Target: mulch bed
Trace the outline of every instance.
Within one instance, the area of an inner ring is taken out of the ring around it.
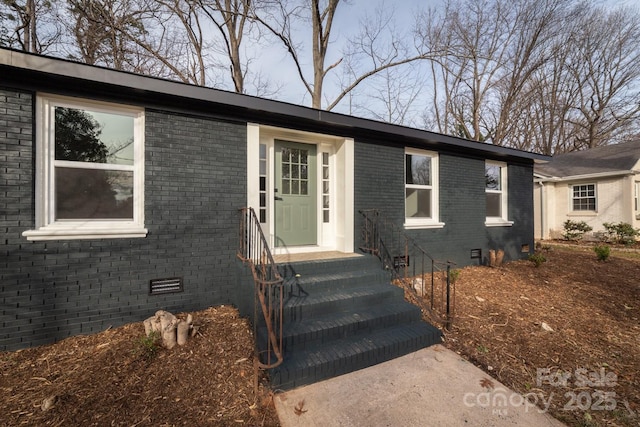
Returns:
[[[143,340],[145,335],[142,322],[108,330],[95,335],[71,337],[52,345],[12,352],[0,353],[0,412],[2,425],[91,426],[228,426],[232,425],[273,426],[279,423],[270,394],[261,382],[256,390],[253,360],[253,340],[251,330],[246,319],[241,319],[234,308],[221,306],[194,313],[194,324],[199,327],[197,334],[184,345],[168,350]]]
[[[613,254],[608,262],[598,262],[592,249],[555,246],[543,252],[548,261],[537,268],[529,261],[511,262],[499,268],[469,267],[460,270],[455,297],[456,318],[450,331],[445,332],[445,345],[485,370],[490,375],[542,406],[548,402],[551,415],[572,426],[640,426],[640,257],[622,258]],[[279,425],[272,397],[261,376],[256,389],[251,328],[246,319],[240,319],[235,308],[220,306],[192,314],[199,333],[183,346],[168,350],[145,344],[143,323],[130,324],[94,335],[72,337],[52,345],[0,354],[0,412],[3,425],[92,426],[121,426],[234,425],[271,426]]]
[[[463,269],[456,284],[456,317],[450,331],[445,333],[445,345],[463,356],[506,385],[514,389],[542,407],[549,403],[549,413],[571,426],[640,426],[640,255],[630,258],[628,253],[613,253],[607,262],[598,261],[592,247],[553,246],[542,250],[547,261],[537,268],[529,261],[510,262],[499,268],[469,267]]]

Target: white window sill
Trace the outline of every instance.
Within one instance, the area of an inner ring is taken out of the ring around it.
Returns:
[[[588,211],[584,210],[586,211],[572,211],[568,213],[567,212],[567,216],[572,217],[594,217],[598,215],[599,214],[595,211]]]
[[[405,229],[439,229],[444,227],[446,223],[439,222],[435,222],[431,221],[433,222],[413,223],[405,223],[404,226]]]
[[[485,226],[488,227],[508,227],[513,226],[514,222],[498,218],[493,218],[491,219],[487,219],[485,222]]]
[[[79,229],[59,228],[43,228],[36,230],[27,230],[21,234],[30,241],[59,240],[94,239],[119,238],[145,238],[148,232],[147,228],[131,227],[119,227],[111,229],[95,228],[89,228],[87,227]]]

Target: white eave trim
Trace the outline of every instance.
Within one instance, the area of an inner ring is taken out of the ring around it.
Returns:
[[[622,170],[620,171],[610,171],[606,172],[585,174],[568,176],[561,177],[553,176],[545,176],[538,174],[534,173],[534,182],[557,182],[572,181],[592,179],[621,176],[636,175],[640,171],[628,170]]]

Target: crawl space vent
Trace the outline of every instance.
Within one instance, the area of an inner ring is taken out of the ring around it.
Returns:
[[[183,292],[183,283],[182,278],[176,277],[177,278],[154,279],[150,281],[150,295],[154,295],[172,293]]]

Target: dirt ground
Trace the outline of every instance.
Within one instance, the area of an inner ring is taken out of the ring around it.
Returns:
[[[554,247],[543,252],[548,261],[537,268],[528,260],[509,263],[500,268],[469,267],[462,270],[456,285],[456,318],[450,332],[445,333],[445,345],[482,368],[489,374],[544,408],[548,403],[551,415],[572,426],[640,426],[640,253],[614,252],[608,262],[598,262],[592,248]],[[250,326],[232,307],[216,307],[193,314],[200,331],[185,346],[167,350],[143,343],[144,329],[141,322],[112,329],[95,335],[73,337],[52,345],[0,354],[0,412],[2,425],[93,426],[179,426],[231,425],[274,426],[279,424],[271,395],[260,381],[257,395],[254,391],[253,345]]]
[[[93,335],[68,338],[53,345],[0,354],[0,424],[10,426],[26,425],[37,426],[276,426],[278,421],[271,397],[261,383],[255,395],[252,333],[246,319],[241,319],[234,308],[221,306],[194,313],[194,324],[199,327],[197,334],[184,345],[168,350],[143,341],[144,329],[142,322],[123,326]]]
[[[445,333],[445,345],[463,356],[503,383],[519,392],[543,408],[548,405],[551,415],[571,426],[640,426],[640,253],[614,251],[607,262],[598,261],[592,246],[579,247],[553,245],[541,248],[547,261],[537,268],[529,261],[519,261],[506,264],[500,268],[474,267],[462,269],[456,286],[456,318],[450,332]]]

